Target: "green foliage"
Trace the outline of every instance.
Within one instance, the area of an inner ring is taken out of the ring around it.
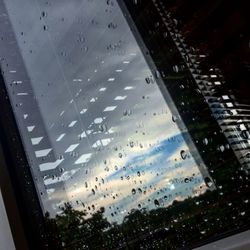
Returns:
[[[102,208],[93,215],[92,217],[88,218],[86,213],[81,211],[75,210],[69,203],[65,203],[64,207],[61,214],[56,216],[53,220],[53,218],[49,219],[57,224],[57,232],[59,236],[60,240],[60,244],[63,249],[96,249],[103,244],[104,240],[103,236],[104,232],[110,225],[107,219],[103,218],[104,209]],[[55,231],[55,228],[51,229]]]
[[[249,224],[250,217],[245,215],[249,214],[249,206],[243,202],[238,202],[239,194],[236,193],[221,197],[216,191],[212,192],[207,192],[199,197],[189,198],[184,201],[176,201],[170,206],[166,208],[159,208],[149,211],[145,209],[137,210],[131,210],[129,214],[125,216],[121,224],[114,223],[110,224],[104,216],[104,207],[97,211],[91,217],[84,212],[73,209],[69,203],[66,203],[61,214],[56,216],[56,218],[49,218],[48,214],[46,215],[47,223],[50,227],[50,236],[53,236],[52,250],[60,248],[54,247],[57,245],[64,249],[76,250],[87,249],[165,249],[174,249],[179,248],[200,240],[205,240],[218,234],[237,229],[239,225]],[[248,197],[246,193],[240,193],[241,197]],[[232,221],[232,217],[238,218]]]

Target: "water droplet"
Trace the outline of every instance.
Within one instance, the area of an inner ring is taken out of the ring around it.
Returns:
[[[173,115],[172,117],[172,121],[175,122],[176,122],[177,118],[177,117]]]
[[[179,72],[179,67],[176,65],[173,66],[173,71],[177,73]]]
[[[204,137],[203,142],[205,145],[208,145],[208,140],[209,139],[205,138]]]
[[[212,180],[208,177],[204,177],[206,178],[204,179],[207,186],[207,187],[211,187],[213,184]]]
[[[42,11],[41,15],[43,16],[41,17],[46,17],[47,15],[48,14],[44,11]]]
[[[145,80],[147,84],[151,84],[149,83],[151,82],[149,77],[146,77]]]
[[[181,150],[180,153],[182,159],[185,160],[186,159],[188,155],[186,154],[185,150]]]
[[[158,207],[160,206],[159,202],[156,198],[154,201],[155,206]]]
[[[106,124],[103,124],[99,126],[100,131],[103,132],[107,132],[107,128]]]
[[[223,152],[224,152],[225,148],[222,144],[219,148],[220,151]]]
[[[250,139],[250,134],[247,130],[243,130],[242,132],[241,130],[241,137],[246,140]]]

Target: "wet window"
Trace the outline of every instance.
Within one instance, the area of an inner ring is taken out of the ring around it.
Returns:
[[[1,31],[3,35],[1,42],[1,65],[8,93],[18,126],[41,206],[50,235],[59,235],[53,239],[61,248],[69,249],[158,249],[183,247],[245,225],[249,214],[247,193],[250,133],[244,117],[240,116],[234,100],[227,91],[219,96],[213,94],[224,84],[216,68],[211,68],[205,76],[198,67],[200,61],[207,56],[183,46],[181,34],[176,30],[179,24],[176,19],[169,21],[170,15],[164,12],[164,4],[149,0],[151,6],[143,5],[142,1],[111,1],[84,0],[58,1],[26,0],[20,1],[8,0],[1,4]]]

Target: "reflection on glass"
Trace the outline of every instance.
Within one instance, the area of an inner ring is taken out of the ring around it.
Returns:
[[[20,3],[13,1],[5,1],[21,53],[18,60],[23,62],[27,71],[23,71],[22,65],[11,68],[6,76],[12,102],[15,106],[16,115],[36,182],[37,188],[44,211],[49,211],[52,216],[61,213],[61,209],[67,201],[76,209],[85,211],[87,218],[104,206],[104,214],[108,221],[121,223],[126,215],[133,209],[151,209],[170,206],[174,200],[178,201],[204,193],[209,188],[213,188],[213,183],[206,170],[203,163],[182,122],[166,89],[159,90],[160,76],[150,69],[120,9],[115,1],[70,1],[58,1],[50,2],[25,0]]]

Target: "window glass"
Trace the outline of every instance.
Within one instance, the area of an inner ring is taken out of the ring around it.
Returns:
[[[171,239],[182,238],[177,246],[186,244],[184,234],[188,234],[191,240],[200,240],[224,225],[220,220],[224,209],[214,211],[213,199],[224,200],[224,171],[221,181],[213,178],[214,166],[219,167],[217,160],[223,162],[224,157],[232,157],[231,164],[240,168],[229,143],[224,138],[219,129],[215,132],[199,121],[203,114],[202,105],[207,105],[203,98],[199,113],[190,115],[190,103],[201,97],[199,88],[191,89],[193,78],[187,78],[183,83],[181,75],[186,71],[186,64],[175,61],[170,62],[171,74],[159,68],[159,60],[166,60],[161,57],[155,58],[156,54],[166,55],[166,51],[151,51],[148,47],[140,28],[129,15],[129,11],[123,3],[119,5],[116,1],[72,0],[49,1],[35,0],[5,0],[4,33],[9,42],[1,41],[2,67],[8,91],[43,211],[50,220],[55,220],[61,232],[60,244],[67,249],[90,249],[94,247],[106,247],[110,244],[113,248],[139,245],[149,249],[151,243],[156,248],[175,244]],[[70,231],[65,231],[63,218],[70,215],[83,219],[78,224],[85,230],[76,232],[77,236],[73,236],[75,228]],[[234,215],[244,217],[246,213],[244,206],[248,203],[248,199],[242,198],[243,207]],[[233,105],[224,94],[225,105],[230,109]],[[172,82],[178,78],[178,91]],[[212,109],[219,110],[222,106],[213,104]],[[225,198],[225,204],[230,207],[233,203]],[[161,25],[154,21],[155,30]],[[221,81],[215,80],[214,85],[220,85]],[[214,150],[223,160],[213,155]],[[163,39],[170,34],[162,32]],[[231,178],[225,185],[235,182]],[[244,132],[243,124],[238,127]],[[190,236],[194,231],[195,239]],[[208,216],[207,209],[212,211]],[[173,50],[170,46],[168,53]]]

